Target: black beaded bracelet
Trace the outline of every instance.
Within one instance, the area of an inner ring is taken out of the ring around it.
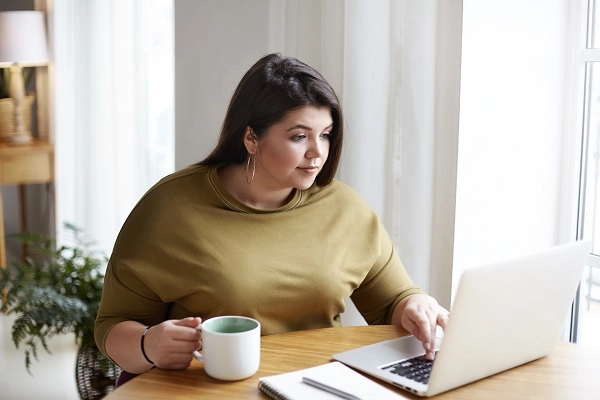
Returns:
[[[146,334],[150,328],[150,326],[147,326],[144,331],[141,337],[141,350],[143,355],[147,362],[153,365],[154,365],[154,362],[150,360],[145,351],[144,344]]]

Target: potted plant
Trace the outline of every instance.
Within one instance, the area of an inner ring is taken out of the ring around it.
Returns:
[[[47,341],[56,335],[73,333],[79,348],[77,357],[76,374],[78,391],[82,399],[99,399],[112,390],[120,370],[117,366],[100,353],[94,341],[94,324],[101,298],[104,276],[102,269],[107,264],[107,258],[92,249],[91,244],[77,227],[71,224],[65,224],[65,229],[71,236],[69,244],[57,246],[56,241],[50,236],[37,233],[20,233],[13,235],[26,246],[31,255],[22,260],[10,262],[4,269],[0,268],[0,305],[6,314],[14,314],[16,318],[12,326],[11,336],[16,347],[24,349],[26,369],[30,370],[32,359],[37,359],[38,352],[42,349],[50,353]]]

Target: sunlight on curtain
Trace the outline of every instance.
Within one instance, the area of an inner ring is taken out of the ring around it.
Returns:
[[[55,113],[57,228],[65,222],[74,223],[85,231],[107,255],[111,252],[114,241],[122,224],[135,203],[151,185],[174,169],[174,75],[173,0],[55,0],[53,30],[55,53]]]
[[[453,241],[459,98],[461,1],[416,0],[380,1],[358,0],[310,2],[309,8],[295,0],[273,1],[271,5],[270,47],[272,51],[282,51],[306,61],[320,70],[336,90],[344,107],[346,128],[344,150],[338,178],[358,190],[378,214],[387,228],[410,275],[417,283],[444,303],[449,301]],[[311,33],[308,37],[303,34],[307,27]]]

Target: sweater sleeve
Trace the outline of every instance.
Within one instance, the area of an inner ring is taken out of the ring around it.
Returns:
[[[128,271],[123,271],[120,277],[116,272],[115,262],[111,261],[107,268],[104,283],[103,296],[95,324],[95,341],[101,351],[108,356],[105,349],[106,337],[111,328],[120,322],[133,319],[147,325],[153,325],[164,321],[168,313],[168,305],[152,294],[151,290],[133,274]]]
[[[412,294],[425,292],[414,284],[395,250],[394,246],[383,225],[379,221],[379,255],[371,269],[361,284],[352,294],[351,298],[359,311],[369,324],[390,324],[394,308],[402,299]]]
[[[188,225],[193,218],[184,211],[189,209],[186,202],[190,189],[189,182],[196,182],[195,176],[191,175],[192,179],[182,179],[190,175],[189,171],[183,170],[161,180],[142,197],[133,209],[120,230],[106,271],[101,302],[95,325],[95,341],[101,351],[106,355],[105,344],[107,335],[112,328],[120,322],[131,320],[147,325],[155,325],[173,316],[173,299],[186,293],[185,281],[188,277],[181,256],[183,246],[190,242]]]

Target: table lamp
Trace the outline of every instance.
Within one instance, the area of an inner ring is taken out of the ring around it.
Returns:
[[[9,11],[0,13],[0,68],[10,67],[11,71],[10,78],[9,94],[14,104],[14,121],[15,133],[9,140],[15,144],[24,144],[32,141],[32,133],[25,128],[23,112],[23,105],[25,97],[25,87],[22,72],[22,67],[42,66],[47,64],[48,58],[45,24],[43,11]]]

